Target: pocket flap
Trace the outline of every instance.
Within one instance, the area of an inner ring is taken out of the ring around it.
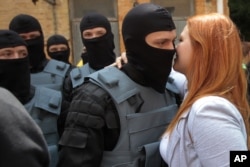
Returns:
[[[88,136],[88,134],[82,131],[79,131],[70,129],[66,129],[63,134],[59,142],[59,145],[70,147],[83,149],[84,148],[86,147]]]

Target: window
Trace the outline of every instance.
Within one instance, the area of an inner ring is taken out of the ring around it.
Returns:
[[[87,13],[92,11],[96,11],[99,12],[109,18],[117,18],[117,13],[116,8],[117,10],[116,4],[116,0],[73,0],[73,5],[72,3],[73,9],[72,15],[73,14],[72,18],[82,18],[83,15]]]
[[[193,0],[152,0],[150,1],[156,4],[160,5],[167,8],[171,13],[173,17],[186,17],[192,15],[193,15]]]

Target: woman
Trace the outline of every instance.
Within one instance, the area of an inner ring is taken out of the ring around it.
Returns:
[[[212,14],[193,16],[187,20],[187,24],[180,36],[180,41],[177,47],[177,57],[174,64],[174,69],[184,74],[188,81],[188,92],[177,114],[163,135],[160,147],[160,151],[163,158],[170,167],[213,166],[229,166],[230,151],[235,150],[248,150],[247,143],[249,132],[249,107],[246,96],[247,90],[247,83],[244,71],[242,68],[242,50],[241,43],[237,28],[229,18],[223,15],[214,13]]]

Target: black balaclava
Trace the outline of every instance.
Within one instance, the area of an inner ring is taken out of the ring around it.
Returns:
[[[88,55],[88,53],[87,52],[83,52],[82,54],[81,52],[81,58],[84,64],[88,63],[89,62],[88,58],[89,60]]]
[[[67,39],[64,36],[60,35],[52,35],[47,41],[47,52],[49,56],[53,59],[65,62],[65,63],[69,63],[69,60],[70,50]],[[57,45],[59,44],[63,44],[67,46],[67,50],[63,51],[50,52],[49,49],[50,46],[53,45]]]
[[[46,60],[46,56],[44,52],[44,38],[41,26],[38,20],[32,16],[24,14],[19,14],[12,19],[9,25],[9,29],[14,31],[18,33],[19,34],[24,33],[28,33],[34,31],[39,31],[41,34],[41,36],[34,39],[26,40],[28,52],[29,52],[29,56],[31,68],[31,72],[33,73],[42,71],[45,65],[44,63]]]
[[[114,51],[115,46],[114,43],[114,36],[111,30],[111,26],[109,22],[106,17],[98,13],[88,13],[83,17],[81,21],[80,26],[81,35],[84,30],[98,27],[102,27],[106,29],[106,34],[100,37],[91,39],[84,39],[82,36],[82,41],[87,50],[88,60],[89,66],[96,70],[97,70],[101,69],[108,65],[109,65],[114,62],[116,57]]]
[[[143,85],[152,87],[157,91],[161,93],[165,92],[165,87],[167,79],[171,71],[173,57],[175,53],[175,49],[172,50],[160,49],[149,46],[146,42],[146,36],[151,33],[159,31],[171,31],[175,29],[175,25],[170,14],[167,10],[160,6],[149,3],[145,3],[137,6],[130,10],[124,19],[122,27],[122,33],[127,55],[128,60],[128,64],[124,66],[124,71],[131,77],[129,74],[133,75],[132,71],[135,67],[137,72],[139,71],[140,75],[140,80],[144,79]]]
[[[21,103],[24,104],[29,101],[30,95],[30,75],[29,64],[29,60],[28,56],[24,58],[14,59],[0,59],[0,86],[5,88],[7,89],[14,94]],[[0,30],[0,49],[6,48],[10,48],[20,46],[26,46],[25,42],[16,32],[8,30]]]

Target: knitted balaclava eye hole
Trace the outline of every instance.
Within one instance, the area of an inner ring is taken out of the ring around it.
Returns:
[[[67,39],[63,36],[61,35],[52,35],[47,41],[47,52],[49,56],[53,59],[65,62],[65,63],[69,63],[68,58],[69,60],[70,50]],[[54,45],[58,45],[59,44],[63,44],[67,46],[67,50],[62,51],[50,52],[49,50],[50,46]]]
[[[29,33],[35,31],[39,31],[41,35],[41,36],[38,37],[33,39],[26,40],[28,52],[29,52],[29,57],[30,61],[31,71],[36,71],[43,70],[41,69],[46,58],[44,51],[44,38],[42,29],[40,24],[38,20],[34,17],[30,15],[24,14],[19,14],[12,19],[9,25],[9,29],[14,31],[18,33],[19,34],[25,33]]]
[[[175,25],[169,12],[164,8],[160,6],[150,3],[145,3],[137,6],[130,10],[123,20],[122,31],[123,38],[126,50],[127,57],[128,59],[128,63],[131,64],[139,70],[143,75],[148,85],[149,85],[159,92],[164,92],[167,79],[172,67],[172,60],[175,53],[175,49],[170,50],[168,49],[160,49],[153,47],[149,46],[145,40],[146,36],[151,33],[161,31],[170,31],[175,30]]]
[[[29,61],[28,56],[27,56],[23,58],[7,59],[0,59],[0,86],[5,88],[12,92],[23,104],[27,102],[29,100],[30,94],[30,80]],[[14,48],[19,46],[23,46],[27,47],[25,42],[16,32],[9,30],[0,30],[0,49],[9,48],[13,49]]]
[[[82,41],[84,46],[86,47],[88,58],[88,62],[90,66],[91,67],[96,70],[98,70],[104,68],[104,67],[109,65],[115,61],[115,56],[116,58],[114,51],[115,46],[114,43],[114,36],[111,30],[111,26],[110,23],[107,18],[103,15],[95,12],[93,12],[86,14],[82,19],[80,25],[80,27],[81,35],[84,30],[91,29],[98,27],[102,27],[105,28],[106,32],[103,36],[91,39],[84,39],[82,36]]]

